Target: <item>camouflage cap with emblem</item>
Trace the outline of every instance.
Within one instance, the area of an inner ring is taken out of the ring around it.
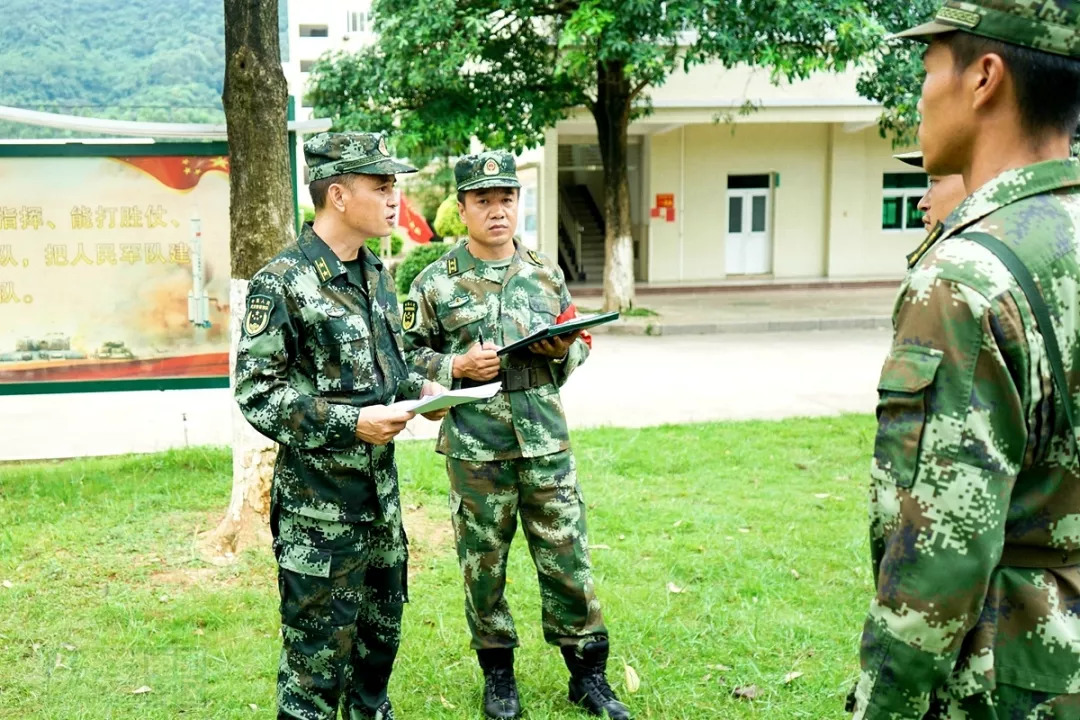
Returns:
[[[305,141],[304,146],[308,183],[337,175],[348,174],[389,175],[418,172],[415,168],[393,159],[388,151],[386,134],[380,133],[355,133],[320,133]]]
[[[1080,57],[1080,0],[973,0],[969,1],[947,0],[931,21],[893,35],[890,39],[904,38],[928,43],[935,35],[958,31],[1054,54],[1075,58]]]
[[[496,150],[463,157],[455,164],[455,177],[458,191],[463,192],[496,187],[521,188],[516,172],[516,162],[513,155],[507,151]]]

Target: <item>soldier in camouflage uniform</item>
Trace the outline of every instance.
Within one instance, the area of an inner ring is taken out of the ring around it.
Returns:
[[[862,635],[860,679],[851,699],[856,719],[1080,719],[1080,470],[1075,422],[1080,373],[1080,162],[1067,156],[1080,111],[1080,0],[949,0],[934,21],[901,34],[927,43],[920,137],[926,171],[938,175],[961,174],[972,193],[914,252],[894,310],[894,342],[881,373],[870,499],[870,540],[876,591]]]
[[[943,176],[929,175],[929,187],[919,201],[918,208],[923,214],[922,222],[929,233],[937,223],[944,221],[967,196],[962,176],[957,174]],[[923,168],[923,156],[921,151],[897,154],[893,157],[913,167]]]
[[[594,591],[586,534],[585,507],[578,483],[559,388],[589,354],[588,336],[545,341],[500,361],[495,350],[547,325],[574,317],[575,310],[558,265],[514,239],[519,185],[513,155],[498,151],[462,158],[455,167],[460,212],[470,236],[417,276],[403,310],[406,352],[411,362],[427,377],[446,385],[501,380],[503,390],[489,401],[452,408],[442,426],[436,450],[447,457],[452,519],[466,591],[466,615],[485,680],[484,707],[489,718],[514,718],[521,712],[513,672],[513,650],[519,642],[504,594],[507,558],[519,515],[540,578],[544,639],[560,648],[571,672],[570,699],[593,714],[629,719],[628,709],[615,698],[605,677],[609,641]]]
[[[395,206],[394,175],[415,170],[391,159],[381,134],[319,134],[304,144],[316,218],[304,226],[297,242],[283,250],[252,278],[236,361],[236,398],[246,418],[263,434],[280,444],[271,494],[271,526],[279,572],[283,645],[278,678],[278,717],[317,720],[336,718],[341,704],[343,718],[393,718],[386,690],[399,641],[403,605],[407,600],[407,546],[402,523],[392,439],[413,415],[386,405],[396,400],[438,391],[439,387],[407,369],[401,342],[398,304],[393,279],[365,245],[366,238],[390,233]]]

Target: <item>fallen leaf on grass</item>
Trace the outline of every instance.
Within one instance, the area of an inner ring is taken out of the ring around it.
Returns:
[[[738,528],[739,533],[750,533],[752,529],[748,528]]]
[[[253,711],[257,711],[259,709],[258,708],[257,704],[251,703],[247,706]]]
[[[759,694],[759,691],[756,685],[750,685],[748,686],[741,686],[734,689],[732,695],[738,698],[748,700],[752,700],[757,698]]]
[[[790,571],[793,577],[798,580],[801,577],[799,572],[795,569],[791,569]]]
[[[132,691],[132,694],[138,695],[145,694],[152,692],[152,689],[148,686],[144,685]]]
[[[624,666],[625,682],[625,686],[628,693],[631,694],[638,692],[640,685],[640,680],[638,675],[634,669],[626,663]]]
[[[56,657],[54,665],[54,669],[61,669],[61,668],[70,670],[71,668],[65,664],[64,664],[62,656],[58,653]]]
[[[669,593],[678,594],[683,592],[683,589],[678,586],[672,582],[668,582],[666,587]]]
[[[612,548],[605,544],[591,544],[589,547],[590,550],[609,550]]]
[[[626,538],[625,534],[620,534],[618,537],[619,540],[625,540]]]
[[[451,710],[455,709],[455,705],[446,699],[444,696],[440,695],[440,700],[444,707]]]
[[[205,635],[205,631],[201,628],[196,628],[194,631],[194,635],[198,636],[202,636]]]
[[[800,470],[804,470],[804,471],[809,469],[809,465],[805,463],[801,462],[796,462],[795,467]]]
[[[702,677],[702,682],[707,682],[712,678],[712,674],[711,673],[708,673]]]
[[[673,527],[677,528],[678,527],[682,524],[683,521],[681,519],[674,522]]]
[[[61,645],[62,649],[63,649],[69,652],[73,652],[77,649],[74,645],[67,643],[65,643]]]
[[[814,498],[821,499],[826,499],[830,497],[830,493],[816,493]]]
[[[712,665],[706,665],[707,668],[721,672],[728,672],[732,670],[732,668],[722,664],[716,664]]]
[[[10,589],[13,588],[13,583],[9,580],[5,580],[1,583],[4,588]]]
[[[790,684],[791,682],[804,675],[804,673],[799,671],[794,671],[786,674],[783,679],[783,684]]]

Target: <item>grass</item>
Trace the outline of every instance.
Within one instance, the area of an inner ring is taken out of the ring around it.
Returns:
[[[600,599],[612,637],[611,682],[640,718],[840,718],[844,696],[855,678],[858,637],[871,590],[865,539],[865,479],[874,426],[868,417],[852,416],[830,419],[672,426],[638,430],[602,429],[575,433]],[[271,718],[279,641],[275,571],[268,548],[253,548],[227,569],[204,564],[193,551],[195,534],[214,525],[229,497],[229,456],[222,449],[195,449],[154,455],[0,466],[0,718],[79,719]],[[414,553],[403,644],[390,690],[400,719],[479,718],[481,676],[468,645],[459,575],[449,538],[443,465],[427,443],[405,443],[399,448],[404,504],[410,507]],[[565,672],[557,651],[542,642],[536,578],[520,535],[511,554],[509,597],[524,642],[516,663],[522,695],[530,720],[584,718],[565,701]],[[624,662],[641,676],[640,690],[631,696],[624,688]],[[754,700],[736,699],[733,689],[754,685],[759,692]],[[791,671],[804,674],[785,684]]]
[[[622,317],[659,317],[659,313],[648,308],[642,307],[631,307],[620,311]],[[579,308],[583,314],[597,314],[603,311],[600,309],[593,309]]]

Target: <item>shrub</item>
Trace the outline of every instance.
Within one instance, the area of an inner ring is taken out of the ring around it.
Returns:
[[[440,236],[454,238],[463,236],[467,234],[467,228],[460,218],[458,211],[456,193],[445,199],[438,209],[433,230]]]
[[[400,228],[394,228],[390,236],[391,240],[391,255],[396,256],[401,253],[404,243],[404,234]],[[367,238],[366,245],[378,258],[380,255],[381,237]]]
[[[411,251],[397,268],[395,275],[396,286],[400,294],[404,295],[408,293],[415,278],[429,265],[434,262],[451,249],[450,244],[436,243],[417,246]]]

